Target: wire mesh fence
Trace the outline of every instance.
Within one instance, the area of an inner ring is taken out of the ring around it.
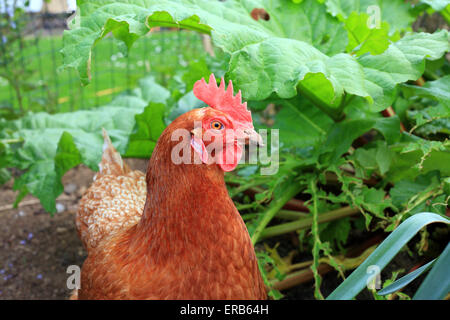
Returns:
[[[153,30],[146,36],[139,39],[126,57],[120,52],[118,42],[110,36],[93,48],[91,68],[92,82],[87,86],[82,86],[75,70],[62,68],[63,58],[60,52],[63,46],[63,32],[67,27],[68,14],[32,13],[18,11],[0,13],[0,110],[2,114],[17,114],[29,111],[64,112],[95,107],[105,104],[117,93],[134,87],[138,79],[150,73],[154,74],[162,85],[181,66],[185,66],[192,57],[198,57],[203,50],[201,38],[197,33],[170,29]]]

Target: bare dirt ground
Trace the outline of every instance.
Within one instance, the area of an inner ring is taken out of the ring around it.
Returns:
[[[65,191],[57,200],[57,206],[60,212],[52,216],[44,210],[37,199],[28,195],[19,205],[17,209],[10,208],[17,195],[12,189],[12,180],[0,188],[0,299],[67,299],[71,293],[66,284],[69,274],[65,272],[70,265],[82,266],[86,253],[76,232],[74,220],[78,202],[86,189],[90,184],[95,173],[85,166],[79,166],[66,173],[63,179]],[[127,159],[127,163],[133,168],[145,171],[147,161],[139,159]]]

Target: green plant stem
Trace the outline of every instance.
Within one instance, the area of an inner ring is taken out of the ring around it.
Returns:
[[[250,203],[248,204],[236,204],[236,207],[238,211],[241,210],[250,209],[255,207],[255,204],[254,203]]]
[[[307,267],[311,266],[314,262],[314,260],[307,261],[296,264],[289,266],[288,271],[291,271],[297,269],[302,269],[296,271],[289,274],[282,280],[273,280],[271,281],[273,288],[280,290],[284,290],[293,287],[310,280],[313,278],[313,274],[310,268]],[[343,265],[344,270],[348,270],[353,269],[357,267],[374,251],[378,244],[376,244],[364,250],[359,256],[350,258],[345,256],[339,256],[335,258]],[[332,265],[328,258],[320,258],[319,261],[318,272],[321,276],[333,270]],[[349,250],[353,250],[350,247]]]
[[[0,143],[9,144],[22,142],[25,141],[21,138],[16,138],[18,139],[6,139],[0,140]]]
[[[275,281],[277,280],[272,281],[272,288],[278,290],[285,290],[299,285],[303,283],[311,281],[314,277],[313,273],[310,268],[306,268],[308,269],[303,269],[290,274],[284,279],[280,281]],[[325,263],[321,263],[318,268],[318,273],[323,275],[333,270],[331,266]]]
[[[313,222],[313,217],[307,217],[299,220],[271,227],[266,228],[261,234],[260,238],[262,239],[271,237],[291,232],[298,230],[306,229],[311,227]],[[318,223],[323,223],[335,220],[356,214],[360,211],[356,208],[346,207],[335,210],[331,211],[318,215]]]
[[[338,110],[332,108],[327,104],[321,100],[304,86],[303,86],[301,82],[299,82],[298,86],[299,92],[314,104],[314,105],[326,114],[335,122],[338,122],[344,119],[343,114],[342,112],[338,112]]]
[[[19,86],[18,81],[14,81],[12,86],[16,94],[17,99],[19,106],[20,111],[23,115],[23,100],[20,88],[20,84]]]
[[[245,221],[258,217],[261,213],[248,213],[250,214],[245,214],[241,215],[242,219]]]
[[[427,78],[433,80],[438,80],[439,78],[439,76],[435,73],[429,70],[425,69],[424,73],[423,75]]]
[[[291,210],[281,210],[276,213],[276,217],[279,218],[289,220],[296,220],[307,217],[308,213]],[[244,221],[255,218],[262,214],[261,212],[257,212],[255,213],[250,213],[244,214],[243,213],[242,218]]]
[[[346,107],[355,97],[355,95],[349,95],[348,97],[347,93],[346,93],[342,102],[338,110],[340,114],[341,112],[343,117],[345,116],[343,113],[343,112]]]
[[[320,290],[321,281],[321,277],[319,271],[319,264],[321,241],[320,242],[318,223],[318,211],[317,204],[318,202],[316,182],[313,178],[310,182],[310,193],[312,197],[312,212],[311,231],[314,241],[312,253],[313,257],[313,263],[311,266],[311,270],[313,274],[314,280],[314,295],[316,299],[324,300],[324,296],[322,294]]]
[[[292,198],[305,187],[297,182],[291,182],[290,185],[286,187],[286,189],[280,197],[273,199],[267,211],[265,212],[263,217],[257,226],[251,238],[253,245],[260,239],[261,235],[267,225],[281,208]]]
[[[247,190],[258,187],[258,186],[262,183],[259,181],[253,181],[249,183],[243,184],[238,183],[240,182],[236,182],[228,181],[231,183],[237,183],[240,185],[234,189],[230,190],[230,197],[233,197],[238,194]],[[258,188],[258,192],[263,192],[264,190],[265,189],[259,188]]]
[[[288,272],[294,270],[298,269],[302,269],[310,266],[313,262],[313,260],[308,260],[310,261],[306,261],[294,264],[288,266]]]
[[[277,211],[276,217],[279,218],[289,220],[296,220],[308,217],[309,213],[292,210],[285,210],[283,209],[278,212]]]

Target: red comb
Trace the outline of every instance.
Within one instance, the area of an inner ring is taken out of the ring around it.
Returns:
[[[213,108],[226,113],[234,120],[238,122],[243,126],[253,128],[251,113],[247,108],[247,102],[242,103],[241,98],[241,90],[233,97],[233,86],[231,80],[229,82],[228,87],[225,91],[225,84],[224,79],[222,76],[220,85],[218,88],[214,74],[210,74],[209,84],[207,84],[204,78],[198,81],[194,84],[193,91],[195,96]]]

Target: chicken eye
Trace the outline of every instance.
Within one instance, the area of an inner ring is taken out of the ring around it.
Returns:
[[[212,121],[211,124],[211,128],[217,130],[219,130],[223,129],[224,125],[219,121],[215,120],[216,121]]]

